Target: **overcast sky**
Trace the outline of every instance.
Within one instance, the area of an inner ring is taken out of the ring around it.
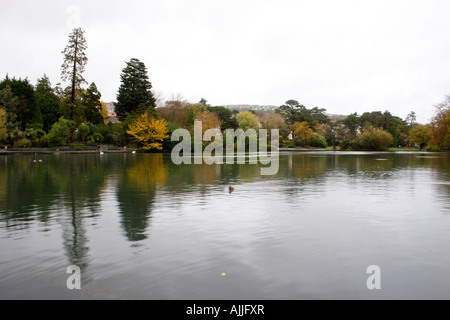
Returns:
[[[82,1],[16,0],[3,3],[0,13],[0,76],[28,77],[34,84],[45,72],[54,85],[60,81],[61,52],[66,46],[71,25],[78,24],[86,31],[88,63],[85,74],[86,81],[96,83],[106,102],[115,101],[121,73],[126,61],[138,57],[149,68],[149,76],[155,90],[167,98],[178,93],[191,102],[198,102],[203,96],[211,105],[245,104],[282,105],[286,100],[294,99],[310,108],[317,106],[338,114],[361,113],[365,111],[388,110],[403,118],[412,110],[416,111],[419,122],[428,122],[434,113],[433,106],[450,94],[450,0],[294,0],[220,0]]]

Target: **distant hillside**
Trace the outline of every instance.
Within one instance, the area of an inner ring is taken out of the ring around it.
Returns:
[[[349,116],[347,115],[341,115],[326,113],[326,114],[331,120],[331,121],[335,122],[336,121],[340,121],[345,119]]]
[[[248,105],[243,104],[239,105],[225,105],[224,107],[233,111],[234,110],[242,111],[245,110],[259,111],[268,112],[275,112],[279,107],[280,106],[266,105]],[[348,115],[343,115],[333,114],[327,113],[326,115],[333,121],[337,121],[342,120],[348,117]]]
[[[257,111],[274,112],[278,107],[279,106],[265,105],[247,105],[241,104],[243,105],[225,105],[224,107],[231,110],[248,110]]]
[[[232,111],[236,110],[241,111],[249,110],[257,112],[257,111],[264,112],[275,112],[280,106],[268,105],[255,105],[240,104],[236,105],[228,105],[222,106]],[[116,120],[115,107],[113,102],[107,103],[106,104],[108,108],[108,114],[113,122],[118,121]],[[326,115],[333,121],[337,121],[342,120],[348,117],[348,115],[340,115],[327,113]]]

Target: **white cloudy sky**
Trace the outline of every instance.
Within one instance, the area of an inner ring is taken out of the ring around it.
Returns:
[[[351,112],[389,110],[394,114],[404,118],[412,109],[416,111],[421,122],[428,122],[433,114],[433,106],[450,93],[450,0],[220,0],[86,1],[14,0],[3,4],[0,13],[0,76],[28,77],[33,83],[46,72],[54,85],[60,81],[61,52],[65,47],[73,18],[70,8],[79,8],[80,25],[86,30],[89,63],[86,68],[85,79],[98,85],[105,101],[114,101],[120,82],[120,72],[130,58],[138,58],[147,65],[154,89],[167,97],[180,93],[188,100],[195,102],[204,96],[212,105],[239,104],[281,105],[287,99],[296,99],[308,107],[322,107],[333,113],[347,114]]]

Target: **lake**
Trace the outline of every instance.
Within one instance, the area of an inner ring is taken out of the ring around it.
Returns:
[[[169,154],[137,154],[0,156],[0,299],[350,299],[450,299],[450,155],[446,153],[281,152],[279,172],[273,176],[260,176],[260,164],[173,165]],[[67,290],[67,266],[80,266],[82,290]],[[369,290],[367,268],[373,265],[380,267],[381,290]],[[236,188],[230,194],[229,186]]]

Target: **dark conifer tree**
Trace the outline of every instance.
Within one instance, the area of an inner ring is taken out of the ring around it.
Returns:
[[[123,121],[129,115],[137,112],[142,109],[142,105],[154,109],[156,104],[156,102],[151,91],[152,85],[149,80],[147,69],[144,63],[134,58],[127,62],[126,67],[122,70],[121,79],[121,83],[117,97],[117,102],[115,106],[115,109],[118,116],[119,120]]]

